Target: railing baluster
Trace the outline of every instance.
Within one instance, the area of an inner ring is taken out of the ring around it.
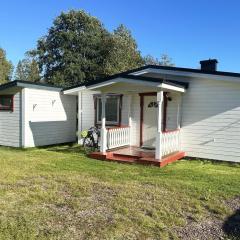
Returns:
[[[165,132],[162,133],[162,143],[161,141],[162,147],[162,156],[164,156],[172,153],[178,151],[180,151],[180,131],[179,129],[177,130]]]
[[[108,145],[107,143],[108,149],[110,149],[115,148],[128,145],[130,144],[130,127],[120,127],[118,128],[110,128],[108,129],[108,133],[107,137]]]

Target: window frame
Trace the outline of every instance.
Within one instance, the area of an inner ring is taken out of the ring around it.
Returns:
[[[0,111],[8,111],[13,112],[14,110],[14,95],[0,95],[0,100],[2,98],[6,98],[11,100],[11,105],[8,107],[1,107],[0,105]]]
[[[106,119],[106,125],[109,126],[121,126],[121,121],[122,103],[122,94],[109,94],[105,96],[107,99],[112,97],[117,98],[118,102],[117,119],[117,121],[107,121]],[[101,99],[101,95],[97,94],[98,95],[94,95],[95,114],[95,125],[101,125],[102,121],[100,120],[99,122],[99,102]]]

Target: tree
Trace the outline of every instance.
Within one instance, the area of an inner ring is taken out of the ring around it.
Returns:
[[[130,32],[122,25],[113,32],[115,33],[110,33],[106,30],[101,22],[96,18],[91,16],[83,11],[76,11],[72,10],[67,13],[63,13],[54,20],[53,25],[49,30],[46,36],[42,37],[37,44],[37,48],[31,52],[36,58],[45,81],[56,85],[67,86],[71,86],[122,71],[138,66],[142,65],[143,63],[135,41],[132,37]]]
[[[154,58],[153,56],[149,55],[148,55],[143,58],[145,66],[146,65],[159,65],[160,63],[158,58]]]
[[[29,57],[19,61],[16,68],[15,75],[15,80],[21,80],[35,82],[39,82],[41,78],[40,77],[39,68],[37,63],[35,59],[32,59]]]
[[[171,58],[166,54],[162,54],[160,58],[161,59],[156,58],[152,57],[154,56],[148,55],[144,57],[144,61],[145,65],[152,65],[169,66],[175,66],[175,64],[173,63]]]
[[[17,65],[16,68],[14,79],[17,80],[25,80],[27,77],[26,69],[25,67],[26,63],[24,63],[24,60],[20,60]]]
[[[6,53],[1,47],[0,49],[0,84],[6,83],[7,82],[11,80],[11,76],[13,68],[13,66],[11,62],[6,59]]]
[[[142,66],[144,62],[141,56],[140,52],[137,47],[137,44],[135,40],[132,36],[130,30],[128,30],[125,26],[121,24],[111,35],[107,46],[110,46],[109,54],[106,56],[105,63],[106,61],[105,69],[105,73],[106,75],[110,75],[131,69]]]
[[[40,39],[37,44],[37,49],[31,52],[35,56],[37,60],[46,82],[56,84],[54,85],[71,86],[89,80],[94,79],[102,73],[101,69],[103,65],[104,59],[102,43],[103,43],[108,34],[99,20],[89,15],[83,11],[76,11],[72,10],[67,13],[63,13],[54,20],[53,25],[49,30],[47,35]]]
[[[39,82],[41,80],[39,68],[37,61],[34,59],[32,59],[30,63],[29,68],[28,81],[37,82]]]
[[[162,54],[161,59],[160,57],[159,65],[164,66],[175,66],[175,64],[173,63],[171,58],[166,54]]]

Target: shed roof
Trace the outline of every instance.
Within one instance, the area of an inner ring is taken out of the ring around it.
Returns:
[[[61,87],[57,87],[49,84],[41,83],[37,83],[26,81],[18,80],[14,80],[16,81],[11,81],[7,83],[0,85],[0,91],[15,87],[24,88],[29,88],[42,89],[56,91],[61,91],[62,89]]]

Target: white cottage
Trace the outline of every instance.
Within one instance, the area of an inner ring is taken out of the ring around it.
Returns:
[[[61,91],[62,89],[44,84],[21,81],[13,81],[0,86],[0,145],[16,147],[31,147],[71,142],[76,141],[76,128],[77,124],[76,109],[76,97],[72,96],[63,95]]]
[[[91,157],[113,160],[149,163],[161,166],[186,156],[193,157],[236,162],[240,162],[240,73],[221,72],[216,70],[217,60],[201,61],[201,69],[193,69],[150,65],[78,86],[63,90],[65,95],[78,96],[78,130],[83,131],[97,124],[101,129],[101,144],[100,153],[94,153]]]

